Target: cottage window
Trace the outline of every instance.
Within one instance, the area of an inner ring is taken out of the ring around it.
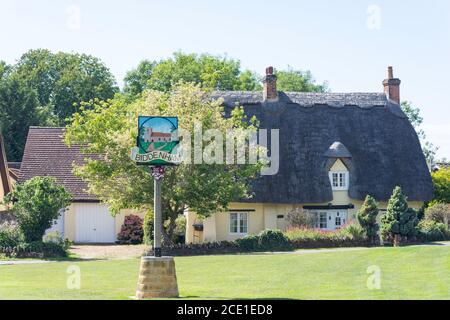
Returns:
[[[335,218],[335,225],[336,229],[339,229],[341,226],[341,217],[336,216],[338,217]]]
[[[348,172],[342,171],[344,172],[330,172],[330,181],[333,190],[348,190],[349,180],[349,176]]]
[[[244,212],[241,212],[237,213],[230,213],[230,233],[233,234],[247,234],[248,232],[248,213]]]
[[[318,216],[318,228],[322,229],[326,229],[327,227],[327,212],[320,212]]]

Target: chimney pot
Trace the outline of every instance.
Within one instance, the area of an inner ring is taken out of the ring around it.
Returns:
[[[400,88],[401,80],[397,78],[394,78],[393,73],[393,67],[389,65],[388,70],[388,78],[383,81],[384,91],[388,99],[393,101],[398,104],[400,104]]]
[[[266,69],[266,74],[264,78],[263,79],[263,95],[264,101],[269,100],[274,100],[278,99],[277,84],[277,79],[276,75],[273,74],[273,67],[271,66],[267,68]]]
[[[390,66],[388,68],[388,79],[393,79],[393,68],[394,67]]]

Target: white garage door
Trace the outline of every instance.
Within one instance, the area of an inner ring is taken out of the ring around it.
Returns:
[[[59,217],[53,221],[52,226],[51,228],[47,229],[45,233],[47,234],[50,233],[57,232],[61,235],[64,235],[64,223],[65,213],[63,209],[62,208],[59,212]]]
[[[76,231],[75,242],[82,243],[112,243],[116,241],[115,228],[115,220],[109,212],[107,206],[100,204],[76,204]]]

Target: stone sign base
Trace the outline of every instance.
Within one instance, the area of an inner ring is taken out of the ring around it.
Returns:
[[[147,256],[141,258],[140,271],[136,296],[137,299],[155,298],[163,298],[178,297],[179,294],[176,275],[175,264],[173,257],[159,257]]]

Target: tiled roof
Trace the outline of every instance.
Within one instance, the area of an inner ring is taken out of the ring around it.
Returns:
[[[88,201],[97,200],[97,198],[87,192],[87,184],[78,177],[75,176],[72,172],[74,164],[81,165],[88,156],[81,153],[79,145],[73,145],[69,148],[63,141],[64,128],[30,127],[20,171],[19,182],[23,182],[36,176],[52,176],[72,194],[74,201]]]

